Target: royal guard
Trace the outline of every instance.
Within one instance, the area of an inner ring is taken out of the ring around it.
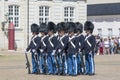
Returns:
[[[63,22],[59,23],[57,25],[58,36],[57,39],[57,42],[58,40],[56,48],[57,52],[57,56],[58,68],[58,73],[62,75],[66,75],[67,73],[67,66],[66,55],[66,51],[65,50],[67,46],[68,42],[68,36],[66,34],[66,24]]]
[[[39,32],[39,26],[36,24],[32,24],[31,27],[31,31],[33,36],[32,37],[30,43],[27,48],[25,52],[26,54],[29,50],[31,52],[32,60],[32,74],[38,74],[39,72],[39,66],[38,62],[39,62],[38,57],[40,42],[40,37],[38,36]]]
[[[83,25],[81,23],[77,22],[75,23],[76,27],[76,35],[77,39],[76,37],[78,43],[77,44],[77,52],[78,50],[77,59],[77,64],[78,74],[84,74],[85,70],[84,62],[83,55],[84,41],[84,35],[82,34],[83,30]]]
[[[94,24],[92,22],[88,21],[86,21],[84,25],[84,29],[86,33],[86,34],[84,42],[84,49],[85,57],[86,69],[86,73],[84,74],[89,75],[94,75],[95,73],[95,69],[94,58],[94,54],[95,52],[94,51],[96,43],[95,37],[96,36],[92,35],[92,33],[94,29]]]
[[[75,29],[76,31],[75,27],[75,23],[71,22],[70,22],[67,24],[68,28],[69,40],[68,44],[67,55],[68,59],[67,57],[68,61],[68,75],[75,76],[77,76],[77,57],[76,59],[77,53],[77,43],[75,33]]]
[[[40,48],[39,46],[40,53],[39,57],[41,58],[39,58],[40,62],[39,60],[40,64],[39,62],[40,68],[41,73],[46,74],[47,74],[48,69],[47,62],[47,55],[46,50],[47,46],[46,42],[47,44],[47,36],[48,38],[47,33],[47,24],[45,23],[41,23],[40,25],[40,29],[39,30],[41,35]]]
[[[56,31],[56,25],[52,22],[48,22],[48,28],[47,26],[48,33],[47,44],[46,51],[48,55],[48,60],[47,58],[48,64],[48,74],[57,74],[56,64],[55,53],[56,55],[56,50],[55,50],[57,43],[57,37],[54,35]]]

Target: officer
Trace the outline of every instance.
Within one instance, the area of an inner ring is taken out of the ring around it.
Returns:
[[[68,54],[67,52],[68,56],[68,74],[72,76],[77,76],[77,57],[76,59],[77,51],[77,43],[75,33],[75,24],[73,22],[69,22],[68,25],[69,26],[68,29],[69,37],[68,50],[67,48]]]
[[[96,36],[92,35],[93,29],[94,31],[94,26],[92,22],[88,21],[86,21],[84,25],[84,29],[86,33],[86,34],[84,42],[84,49],[85,55],[86,69],[86,75],[94,75],[95,71],[94,57],[94,52],[95,54],[94,50],[96,43],[95,37]]]
[[[52,22],[48,22],[48,27],[47,28],[48,32],[47,45],[46,49],[48,56],[48,61],[47,59],[48,63],[48,74],[57,74],[56,65],[55,55],[56,51],[55,48],[57,44],[57,38],[54,34],[56,31],[56,25]]]
[[[32,74],[38,74],[39,72],[39,67],[38,62],[39,61],[38,58],[39,49],[38,51],[40,44],[40,37],[38,36],[39,32],[39,26],[36,24],[32,24],[31,27],[31,31],[33,36],[32,37],[30,43],[27,48],[25,52],[27,53],[29,50],[31,52],[32,60]]]
[[[78,68],[78,74],[84,74],[85,69],[83,55],[84,41],[84,37],[82,33],[83,31],[83,25],[81,23],[77,22],[75,23],[76,27],[76,31],[77,43],[78,41],[77,46],[77,52],[78,50],[77,59],[77,68],[78,66],[77,70]]]
[[[58,73],[62,75],[66,75],[67,73],[67,68],[66,55],[65,50],[67,46],[68,42],[68,35],[67,37],[65,31],[66,33],[66,24],[63,22],[60,23],[59,22],[57,26],[58,34],[58,39],[57,37],[58,42],[56,47],[57,53],[58,58],[57,61],[59,65],[57,66],[59,66],[58,69]]]
[[[40,56],[39,60],[40,58],[40,64],[39,62],[40,68],[41,73],[46,74],[47,74],[48,69],[47,66],[47,55],[46,51],[47,43],[46,45],[47,39],[47,24],[45,23],[41,23],[40,25],[40,29],[39,30],[41,34],[41,38],[39,50],[40,50],[40,54],[39,58]]]

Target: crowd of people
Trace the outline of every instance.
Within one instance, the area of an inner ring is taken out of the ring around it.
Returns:
[[[39,74],[59,75],[63,75],[76,76],[80,74],[90,75],[94,75],[95,73],[94,54],[95,54],[94,49],[96,44],[96,40],[94,35],[92,35],[93,29],[94,31],[94,26],[92,22],[88,21],[87,20],[84,24],[84,26],[80,23],[79,22],[73,23],[75,22],[70,22],[64,23],[66,22],[61,22],[56,25],[53,22],[43,23],[40,24],[40,28],[37,24],[32,24],[31,27],[32,36],[31,41],[26,50],[25,53],[26,55],[29,51],[31,52],[32,64],[32,74]],[[83,28],[86,33],[85,37],[82,33],[83,31]],[[41,36],[38,35],[40,32]]]
[[[108,38],[110,37],[106,38],[103,38],[99,36],[96,36],[96,42],[97,40],[96,47],[96,54],[98,55],[111,54],[119,54],[120,52],[120,37],[116,37]]]

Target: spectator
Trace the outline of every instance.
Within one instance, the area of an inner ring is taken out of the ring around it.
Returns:
[[[114,42],[114,38],[113,36],[110,43],[111,49],[110,48],[111,54],[114,54],[114,50],[115,46]]]
[[[102,55],[103,55],[104,45],[103,39],[100,39],[99,48],[99,54]]]
[[[110,44],[107,38],[105,38],[104,41],[105,48],[105,52],[106,54],[110,54],[110,50],[109,52],[110,48]]]

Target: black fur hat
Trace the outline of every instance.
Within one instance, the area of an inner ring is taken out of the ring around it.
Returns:
[[[59,23],[57,25],[57,31],[61,31],[62,30],[66,32],[66,24],[63,22]]]
[[[38,34],[39,32],[39,26],[37,24],[33,23],[31,26],[31,32],[33,32]]]
[[[84,25],[84,30],[90,30],[91,34],[93,32],[94,28],[94,24],[90,21],[86,21]]]
[[[53,31],[54,34],[56,31],[56,25],[52,22],[48,22],[47,30],[49,31]]]
[[[77,22],[75,24],[76,28],[76,32],[80,31],[81,34],[83,31],[83,25],[81,23]]]
[[[67,24],[68,32],[75,32],[76,28],[75,30],[75,23],[71,22],[68,22]]]
[[[42,23],[41,22],[39,31],[42,32],[47,33],[47,24],[46,23]]]

